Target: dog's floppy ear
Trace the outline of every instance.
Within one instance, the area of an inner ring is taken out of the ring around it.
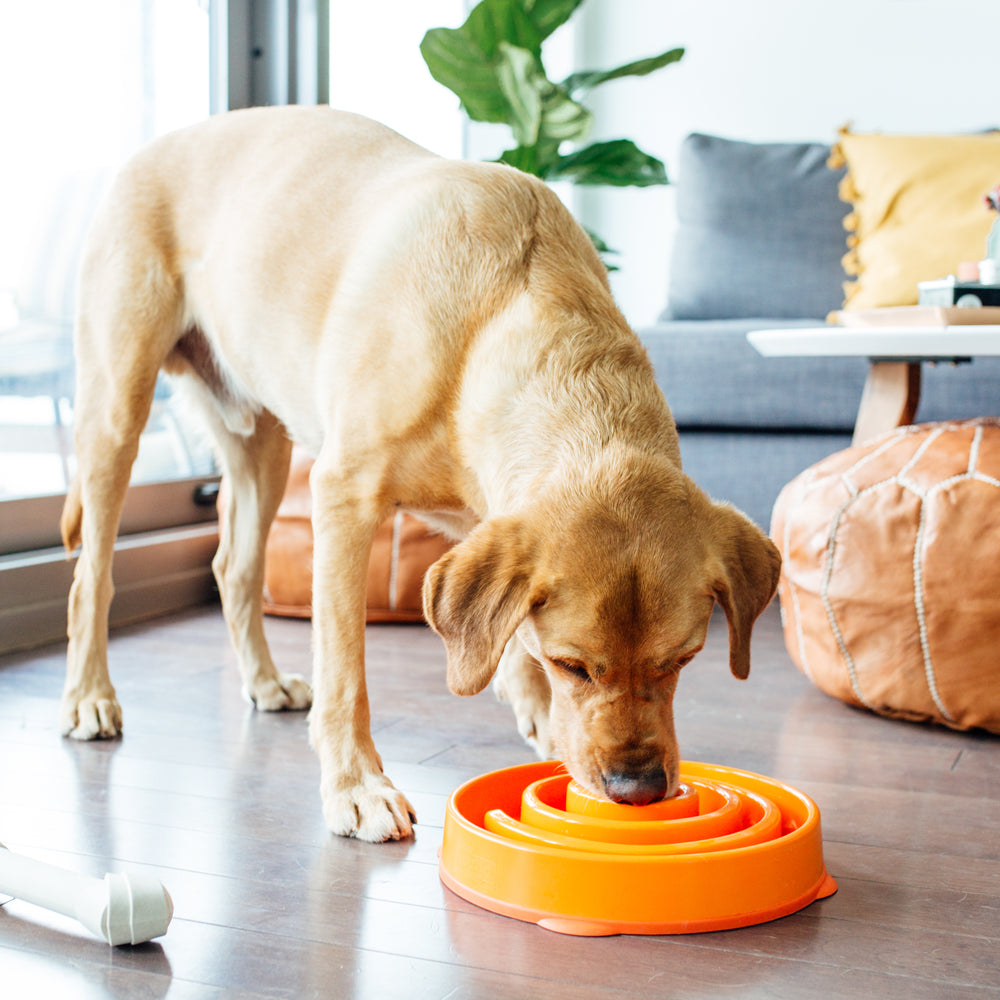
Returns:
[[[727,615],[731,671],[738,679],[747,679],[750,669],[750,643],[753,624],[775,594],[782,561],[778,549],[748,518],[728,504],[715,503],[711,521],[712,532],[711,543],[714,560],[712,587],[717,600]]]
[[[452,692],[459,695],[473,695],[485,688],[495,673],[505,645],[529,612],[533,602],[534,548],[523,521],[510,517],[489,519],[476,527],[469,536],[431,566],[423,580],[423,599],[425,619],[444,640],[447,654],[447,683]]]

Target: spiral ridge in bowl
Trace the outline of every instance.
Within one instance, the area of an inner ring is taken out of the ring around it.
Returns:
[[[441,880],[457,894],[487,909],[569,934],[682,933],[740,927],[787,915],[837,890],[823,863],[819,810],[808,795],[752,772],[692,762],[681,762],[681,786],[675,797],[645,806],[620,805],[592,795],[573,781],[557,761],[497,770],[468,782],[455,791],[448,802],[440,864]]]

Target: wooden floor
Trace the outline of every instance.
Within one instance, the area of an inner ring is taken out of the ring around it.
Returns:
[[[83,745],[59,738],[56,723],[64,650],[55,648],[0,659],[0,840],[17,851],[92,875],[129,869],[152,873],[168,887],[177,909],[166,937],[140,947],[109,948],[68,920],[15,899],[0,909],[0,993],[3,997],[132,998],[479,998],[865,998],[923,1000],[1000,997],[1000,739],[879,719],[829,699],[798,674],[784,652],[776,608],[766,611],[755,636],[753,673],[745,684],[727,675],[725,621],[715,620],[708,648],[682,676],[676,709],[683,757],[758,771],[792,784],[814,797],[822,812],[827,864],[840,892],[780,921],[735,931],[676,937],[570,938],[479,910],[442,888],[435,868],[446,798],[458,782],[489,769],[530,760],[508,712],[489,692],[465,701],[447,693],[440,641],[422,626],[369,627],[369,674],[376,738],[389,774],[414,802],[420,821],[414,841],[376,846],[335,838],[324,830],[318,799],[318,771],[302,715],[257,715],[243,702],[220,611],[207,607],[117,633],[111,642],[112,671],[125,712],[126,736],[120,741]],[[268,620],[274,652],[285,668],[309,672],[309,625],[298,621]]]

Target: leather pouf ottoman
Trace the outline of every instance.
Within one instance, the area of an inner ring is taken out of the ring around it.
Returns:
[[[981,728],[1000,733],[1000,420],[983,420],[910,426],[831,456],[804,472],[784,488],[775,505],[771,533],[783,556],[780,598],[786,644],[794,663],[822,690],[849,703],[897,718],[936,721],[957,729]]]
[[[433,531],[416,517],[400,512],[381,525],[373,541],[367,580],[366,617],[368,622],[423,622],[422,583],[427,569],[455,543]],[[297,447],[293,455],[285,493],[271,528],[266,546],[265,567],[264,611],[270,614],[295,617],[310,617],[312,612],[312,575],[313,539],[309,477],[313,460]],[[219,502],[220,518],[225,516],[228,490],[224,480]]]

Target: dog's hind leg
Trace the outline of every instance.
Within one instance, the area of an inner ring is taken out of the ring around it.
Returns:
[[[67,498],[62,517],[62,536],[68,551],[81,544],[68,603],[67,623],[69,640],[65,684],[61,702],[60,721],[63,733],[77,739],[109,738],[121,734],[122,714],[109,675],[107,661],[108,614],[113,594],[112,561],[119,522],[140,437],[152,405],[160,357],[155,336],[146,337],[140,326],[144,320],[126,306],[99,313],[82,310],[77,322],[77,389],[74,404],[75,437],[78,472]]]
[[[246,695],[259,710],[307,709],[313,697],[308,683],[299,675],[283,674],[276,669],[264,635],[262,609],[264,577],[264,551],[268,532],[283,495],[288,473],[291,445],[283,426],[268,410],[255,415],[252,431],[246,435],[232,431],[212,404],[205,409],[226,469],[230,490],[213,569],[221,594],[224,613],[237,656]]]

